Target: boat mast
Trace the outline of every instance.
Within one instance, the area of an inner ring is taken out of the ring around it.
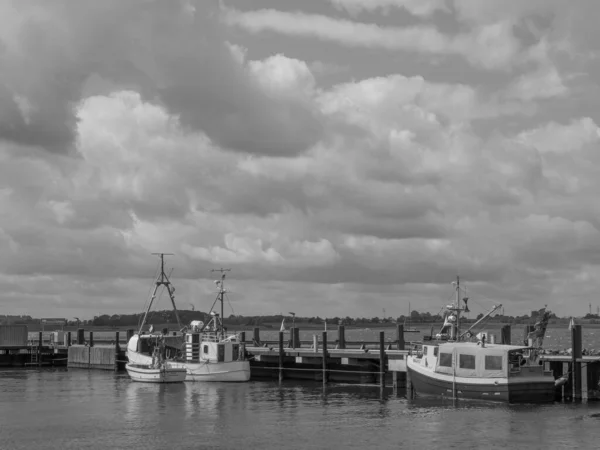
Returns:
[[[456,289],[456,302],[455,306],[456,316],[456,321],[455,336],[451,337],[457,339],[460,334],[460,314],[461,310],[460,305],[460,279],[458,275],[457,274]]]
[[[150,310],[158,289],[161,285],[166,287],[171,301],[179,328],[181,328],[181,324],[175,303],[174,296],[175,288],[171,284],[169,279],[164,269],[164,255],[174,255],[171,253],[151,253],[154,255],[158,255],[161,260],[161,272],[157,277],[155,283],[154,289],[148,306],[145,312],[138,334],[142,334],[141,333],[146,322],[147,317]]]
[[[226,291],[224,287],[224,283],[226,275],[225,272],[231,271],[230,267],[226,269],[221,268],[219,269],[212,269],[211,272],[221,272],[221,279],[219,285],[219,289],[218,298],[221,303],[221,311],[220,328],[221,338],[225,337],[224,336],[223,324],[224,316],[223,318],[224,310],[224,295]]]

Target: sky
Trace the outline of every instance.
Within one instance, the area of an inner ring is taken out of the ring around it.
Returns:
[[[436,313],[454,297],[452,281],[460,276],[474,316],[501,302],[507,315],[522,315],[545,305],[559,316],[582,315],[600,306],[600,109],[599,1],[492,0],[228,0],[178,1],[122,0],[0,1],[0,314],[27,314],[36,317],[80,317],[141,312],[147,300],[157,268],[156,252],[174,253],[166,259],[179,308],[208,310],[216,294],[214,268],[229,268],[225,314],[264,315],[294,312],[301,316],[398,317],[411,309]],[[156,308],[170,308],[163,294]]]

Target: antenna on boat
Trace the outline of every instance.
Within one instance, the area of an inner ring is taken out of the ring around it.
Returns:
[[[140,336],[144,326],[149,312],[156,295],[158,289],[161,285],[166,287],[171,301],[179,328],[181,329],[181,324],[175,302],[174,295],[175,289],[172,285],[167,274],[164,269],[164,256],[175,255],[171,253],[151,253],[154,255],[159,255],[161,262],[161,268],[160,273],[157,277],[155,283],[154,289],[148,306],[138,332]]]
[[[224,328],[223,324],[224,316],[223,318],[224,310],[224,295],[226,292],[224,285],[226,274],[225,272],[230,272],[231,268],[224,269],[223,267],[219,269],[212,269],[211,272],[221,272],[221,280],[216,280],[215,283],[219,288],[217,299],[219,299],[221,303],[221,336],[224,336],[223,328]]]

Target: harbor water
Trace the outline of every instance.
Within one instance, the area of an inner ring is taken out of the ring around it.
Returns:
[[[132,382],[125,373],[59,369],[0,369],[0,449],[7,449],[160,449],[358,449],[437,448],[484,449],[524,448],[535,449],[597,449],[600,441],[600,402],[578,403],[556,403],[548,405],[505,405],[477,402],[457,402],[428,399],[407,400],[401,390],[395,395],[390,388],[381,394],[378,387],[365,386],[306,384],[251,381],[237,384],[213,383],[184,383],[168,385],[154,385]]]

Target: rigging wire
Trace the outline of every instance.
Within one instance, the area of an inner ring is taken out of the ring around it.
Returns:
[[[165,290],[165,286],[164,283],[161,287],[160,291],[158,294],[157,299],[155,303],[155,308],[159,303]],[[156,310],[152,311],[151,311],[149,316],[147,320],[150,321],[155,315],[157,311]],[[169,279],[174,270],[172,267],[167,277]]]
[[[154,285],[150,285],[146,298],[143,308],[143,310],[146,310],[148,304],[151,299],[150,297],[154,288]],[[155,273],[153,280],[156,281],[158,277],[160,268],[160,259],[157,264],[157,266],[154,273]],[[138,321],[137,328],[139,329],[143,315],[143,314],[139,316]]]

